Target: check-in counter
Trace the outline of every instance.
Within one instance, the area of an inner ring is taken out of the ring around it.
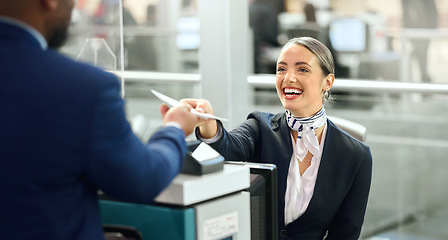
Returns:
[[[100,204],[102,221],[104,225],[109,227],[128,228],[135,229],[144,240],[150,239],[191,240],[222,239],[245,240],[251,238],[250,217],[250,193],[244,190],[250,186],[250,171],[248,167],[231,164],[224,164],[223,169],[220,171],[203,175],[179,174],[165,190],[156,197],[154,204],[150,205],[129,203],[110,199],[101,199]],[[116,233],[122,236],[127,233]]]

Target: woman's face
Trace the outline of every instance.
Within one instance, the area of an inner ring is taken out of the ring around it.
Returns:
[[[323,92],[327,89],[331,88],[335,77],[331,74],[324,76],[320,66],[318,58],[303,45],[292,44],[282,49],[277,62],[276,81],[276,90],[284,108],[288,109],[295,117],[308,117],[313,115],[321,109],[322,103]]]

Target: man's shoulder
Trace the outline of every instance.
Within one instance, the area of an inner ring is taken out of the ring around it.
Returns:
[[[69,57],[54,51],[48,50],[50,51],[46,51],[45,55],[42,59],[43,63],[43,67],[45,67],[50,74],[64,76],[61,78],[69,81],[71,78],[72,80],[80,83],[85,82],[90,84],[99,84],[101,85],[105,83],[118,82],[118,78],[114,74],[110,72],[85,62],[77,61]]]
[[[64,54],[54,51],[50,50],[45,52],[47,52],[47,57],[48,61],[52,61],[59,65],[85,71],[91,72],[95,74],[104,74],[106,71],[87,62],[82,61],[78,61]]]

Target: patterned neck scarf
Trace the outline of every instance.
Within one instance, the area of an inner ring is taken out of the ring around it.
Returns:
[[[314,131],[325,124],[327,119],[326,114],[325,108],[323,106],[320,111],[314,115],[310,117],[304,118],[295,117],[289,110],[286,110],[286,118],[288,126],[293,130],[298,131],[298,137],[294,146],[294,152],[295,156],[300,160],[298,161],[303,161],[308,151],[316,157],[319,153],[319,143],[316,135]]]

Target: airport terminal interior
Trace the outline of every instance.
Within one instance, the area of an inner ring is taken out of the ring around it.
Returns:
[[[275,113],[284,111],[275,90],[275,65],[282,45],[291,37],[308,36],[317,38],[329,46],[335,58],[336,66],[336,80],[331,92],[333,100],[326,105],[327,114],[331,117],[343,119],[366,128],[364,143],[370,146],[373,157],[373,172],[371,188],[361,238],[368,240],[448,240],[448,160],[448,79],[448,1],[440,0],[213,0],[78,0],[78,5],[73,15],[70,39],[61,52],[80,61],[86,61],[117,74],[122,84],[122,95],[125,99],[128,118],[135,132],[143,141],[147,141],[151,135],[162,123],[159,111],[160,101],[151,92],[152,88],[176,99],[189,98],[206,98],[213,104],[216,115],[230,119],[223,124],[229,129],[238,126],[250,112],[257,110]],[[408,20],[406,11],[419,21]],[[306,6],[312,6],[311,19]],[[188,136],[188,140],[195,140],[195,136]]]

